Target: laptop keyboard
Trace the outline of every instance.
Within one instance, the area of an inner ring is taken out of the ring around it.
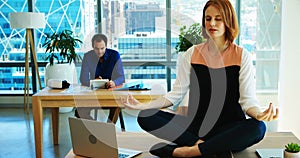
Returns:
[[[119,154],[119,158],[126,158],[130,155],[127,154],[119,153],[118,156]]]

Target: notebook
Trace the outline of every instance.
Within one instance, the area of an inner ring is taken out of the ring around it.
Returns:
[[[119,148],[117,146],[116,132],[115,125],[112,123],[97,122],[97,121],[78,118],[69,117],[69,124],[73,150],[74,154],[81,156],[87,157],[98,158],[105,158],[103,157],[112,158],[129,158],[140,154],[143,152],[134,150]]]
[[[256,149],[256,151],[257,155],[261,158],[283,158],[283,149],[271,148],[269,149],[265,148],[267,149]]]

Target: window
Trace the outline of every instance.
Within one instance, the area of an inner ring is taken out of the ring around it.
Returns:
[[[80,0],[66,1],[44,0],[36,0],[33,9],[38,12],[42,12],[46,14],[47,25],[45,29],[36,29],[37,58],[40,63],[45,61],[44,49],[42,47],[44,33],[50,33],[64,29],[70,29],[83,39],[84,43],[83,48],[77,51],[81,55],[88,50],[92,49],[90,43],[92,35],[100,29],[105,34],[109,37],[108,46],[119,51],[125,66],[126,79],[158,79],[166,81],[168,78],[173,80],[176,78],[175,67],[175,63],[177,55],[175,48],[178,41],[179,30],[184,24],[188,27],[196,22],[199,23],[202,17],[202,8],[207,0],[191,0],[187,1],[179,0],[153,0],[144,2],[139,0],[124,1],[118,0],[119,1],[102,0],[102,12],[101,28],[98,28],[98,16],[97,5],[95,1],[86,1]],[[261,1],[231,0],[240,16],[240,34],[239,38],[236,42],[253,55],[256,72],[256,77],[257,91],[260,98],[266,98],[271,96],[272,100],[277,100],[280,49],[281,9],[281,0],[274,0],[270,1],[266,0]],[[6,62],[14,62],[19,65],[15,65],[8,67],[4,65],[0,66],[1,77],[0,84],[2,89],[22,89],[23,85],[18,77],[18,73],[24,73],[24,68],[20,62],[24,62],[25,42],[24,36],[25,30],[21,29],[12,30],[9,26],[9,13],[14,12],[28,12],[28,6],[27,1],[13,0],[7,1],[2,0],[0,19],[0,64],[7,64]],[[44,68],[40,67],[40,75],[43,79]],[[172,30],[167,30],[167,20],[170,20],[170,29]],[[78,65],[78,75],[80,71],[80,65]]]
[[[269,1],[266,0],[262,1],[257,0],[253,1],[248,1],[244,0],[240,2],[241,9],[240,14],[241,14],[240,23],[241,28],[240,37],[240,44],[252,54],[254,59],[254,63],[256,70],[256,87],[258,96],[261,104],[267,106],[271,100],[274,105],[278,105],[278,94],[279,72],[279,66],[281,43],[280,44],[281,38],[281,0]]]
[[[17,93],[16,90],[20,90],[24,87],[24,68],[22,63],[25,62],[25,29],[10,29],[9,22],[9,13],[14,12],[27,12],[28,5],[31,1],[24,0],[22,3],[20,0],[16,0],[6,1],[0,0],[3,1],[3,5],[0,6],[1,10],[1,15],[5,16],[0,16],[1,36],[0,43],[0,62],[2,61],[5,65],[5,62],[16,62],[13,66],[9,68],[9,69],[13,70],[9,73],[5,73],[2,77],[4,78],[1,83],[2,89],[10,89]],[[65,29],[74,30],[78,35],[83,37],[83,33],[87,30],[82,25],[84,19],[82,15],[84,4],[82,0],[66,1],[46,0],[36,0],[32,7],[33,7],[36,12],[40,12],[45,13],[47,23],[45,29],[35,29],[35,42],[37,47],[36,51],[38,62],[45,62],[45,51],[42,47],[45,32],[50,34],[57,31],[61,31]],[[40,66],[40,71],[41,81],[44,82],[44,68]],[[7,69],[6,67],[1,66],[0,71],[3,69]],[[30,71],[30,81],[32,80],[32,76]],[[30,85],[30,89],[32,90],[33,85]],[[21,66],[15,68],[15,65]],[[23,71],[14,71],[17,70],[23,70]],[[11,78],[10,82],[7,81]]]
[[[126,79],[160,79],[165,80],[169,78],[174,77],[174,75],[167,74],[167,69],[173,69],[165,64],[172,61],[166,57],[172,53],[166,48],[171,47],[165,42],[167,41],[166,30],[166,1],[160,1],[156,0],[152,1],[141,1],[137,0],[129,1],[114,1],[104,0],[102,10],[103,13],[102,32],[108,36],[108,46],[119,51],[123,62],[127,63],[134,62],[129,65],[125,67]],[[173,40],[172,45],[176,45],[177,40]],[[170,50],[175,52],[175,46]],[[178,38],[175,36],[170,37],[176,39]],[[140,64],[143,67],[141,70]],[[164,68],[160,65],[165,65]],[[154,62],[157,66],[153,65]],[[118,47],[111,47],[116,46]]]

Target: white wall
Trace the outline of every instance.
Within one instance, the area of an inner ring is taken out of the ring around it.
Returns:
[[[282,17],[282,26],[281,61],[280,66],[279,103],[280,109],[279,128],[278,126],[279,131],[292,131],[300,139],[300,69],[300,22],[299,18],[300,12],[300,0],[283,0],[283,4],[282,9],[283,12]]]

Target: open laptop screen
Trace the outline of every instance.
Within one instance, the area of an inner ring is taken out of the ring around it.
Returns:
[[[264,149],[256,149],[256,151],[257,155],[261,158],[283,158],[283,149],[271,148],[270,149],[266,148]]]

